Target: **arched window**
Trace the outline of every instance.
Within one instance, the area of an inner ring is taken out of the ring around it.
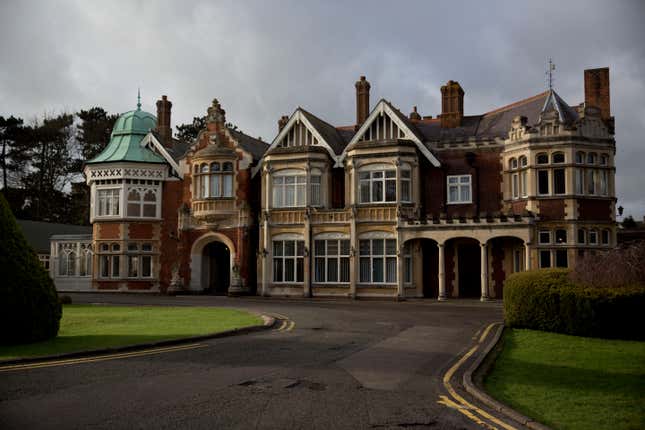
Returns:
[[[552,162],[555,163],[564,163],[565,161],[565,154],[562,152],[557,152],[552,154]]]
[[[549,159],[548,154],[544,153],[539,153],[541,154],[537,154],[536,159],[536,163],[539,164],[547,164],[549,163]]]
[[[590,164],[596,164],[597,158],[597,154],[595,153],[589,153],[587,156],[587,163]]]
[[[601,154],[600,159],[600,165],[605,166],[609,165],[608,164],[608,155],[606,154]]]
[[[526,156],[522,156],[518,159],[520,160],[520,166],[522,167],[526,167],[527,165],[527,158]]]
[[[516,158],[511,158],[509,161],[509,169],[517,169],[518,165],[518,162]]]
[[[79,263],[79,276],[90,276],[92,273],[92,259],[93,255],[91,247],[91,244],[81,244],[81,249]]]
[[[77,243],[62,243],[58,245],[58,276],[76,276],[76,263],[77,255],[76,251]]]
[[[153,218],[157,216],[157,198],[156,193],[153,189],[137,188],[130,188],[128,192],[127,217],[144,217]]]

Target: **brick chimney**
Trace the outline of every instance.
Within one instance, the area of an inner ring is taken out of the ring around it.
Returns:
[[[611,116],[610,109],[610,94],[609,67],[604,68],[590,69],[584,70],[585,102],[585,106],[592,106],[600,109],[601,118],[604,120],[609,120]]]
[[[441,87],[442,101],[442,111],[440,115],[441,128],[453,128],[461,126],[464,111],[463,102],[464,92],[459,83],[456,81],[449,80],[445,85]]]
[[[162,95],[162,98],[156,102],[157,110],[157,132],[162,140],[162,144],[167,147],[172,146],[171,112],[172,104],[168,99],[166,95]]]
[[[367,81],[365,76],[360,76],[360,79],[355,83],[356,93],[356,128],[360,127],[364,123],[367,118],[369,114],[370,105],[369,101],[370,83]]]
[[[279,132],[283,130],[284,126],[285,127],[289,120],[289,116],[283,115],[283,117],[282,115],[278,121],[278,124]]]
[[[409,115],[409,119],[412,120],[421,120],[422,118],[420,114],[419,114],[417,110],[417,106],[413,106],[413,110]]]

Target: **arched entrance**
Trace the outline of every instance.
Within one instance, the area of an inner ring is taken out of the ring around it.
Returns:
[[[481,284],[481,250],[479,241],[472,238],[462,237],[446,240],[446,281],[449,296],[456,296],[462,298],[480,298],[482,293]],[[456,294],[450,292],[450,283],[456,290]]]
[[[233,277],[233,268],[236,256],[234,243],[226,235],[216,232],[208,232],[197,239],[193,244],[191,248],[191,258],[190,265],[191,271],[189,289],[196,292],[200,291],[215,294],[227,294]]]
[[[223,295],[227,294],[230,284],[230,252],[227,246],[220,242],[215,241],[204,246],[202,254],[203,265],[202,270],[203,283],[205,293]]]

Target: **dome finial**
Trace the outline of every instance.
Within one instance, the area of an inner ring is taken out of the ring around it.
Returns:
[[[140,88],[138,88],[137,105],[137,110],[141,110],[141,103]]]

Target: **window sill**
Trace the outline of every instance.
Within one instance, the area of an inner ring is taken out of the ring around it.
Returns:
[[[473,202],[471,201],[467,201],[463,202],[448,202],[445,204],[450,205],[458,205],[473,204]]]

